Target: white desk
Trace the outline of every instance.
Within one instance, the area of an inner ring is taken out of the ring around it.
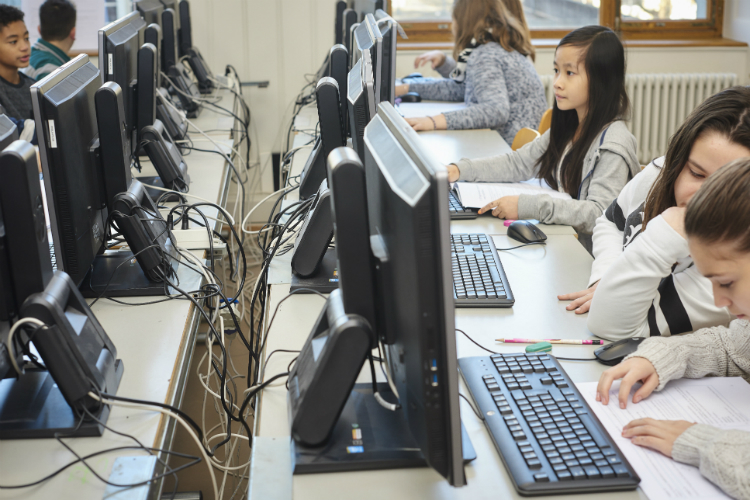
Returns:
[[[124,373],[117,394],[121,396],[161,402],[180,407],[193,352],[199,319],[197,310],[187,300],[173,300],[158,304],[130,307],[101,299],[91,308],[116,346],[118,358],[124,362]],[[0,484],[7,485],[27,483],[38,479],[73,461],[74,457],[54,439],[38,440],[0,441]],[[0,499],[99,499],[103,497],[107,486],[99,481],[80,463],[37,487],[20,490],[0,490]],[[174,422],[163,418],[160,413],[114,407],[106,424],[114,429],[134,436],[147,446],[169,450],[174,434]],[[190,193],[221,204],[225,204],[229,187],[229,167],[218,154],[194,152],[186,157],[191,178]],[[102,437],[67,439],[67,443],[81,455],[119,446],[132,446],[132,441],[106,431]],[[119,451],[94,458],[89,462],[102,477],[109,478],[115,458],[123,456],[145,456],[141,451]],[[186,291],[199,289],[202,277],[181,265],[178,272],[182,287]],[[158,498],[162,487],[161,480],[144,489],[148,498]],[[136,477],[138,481],[151,477],[159,468],[152,465]],[[125,300],[134,303],[154,300],[142,297]],[[148,162],[143,162],[144,172],[140,175],[151,175]],[[207,122],[214,112],[205,108],[203,115]],[[120,482],[135,482],[131,476]],[[216,213],[205,209],[208,216]],[[202,462],[196,467],[206,467]]]

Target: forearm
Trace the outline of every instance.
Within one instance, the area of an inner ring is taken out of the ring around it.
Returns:
[[[623,234],[612,221],[609,220],[606,215],[602,215],[596,220],[592,237],[593,245],[593,252],[594,260],[589,281],[589,286],[599,281],[612,264],[622,255],[623,249]],[[617,203],[616,199],[613,203]]]
[[[455,60],[451,56],[446,56],[444,63],[436,68],[434,69],[444,78],[449,78],[453,70],[456,68],[457,64]]]
[[[595,202],[588,200],[582,200],[554,198],[549,195],[544,194],[540,195],[521,195],[519,199],[519,219],[536,219],[543,223],[573,226],[577,231],[589,234],[593,231],[594,222],[602,210]]]
[[[492,157],[477,159],[462,159],[456,164],[460,172],[460,180],[468,182],[519,182],[534,178],[538,170],[537,163],[549,144],[549,132],[538,139],[516,151]]]
[[[612,340],[633,337],[644,337],[649,335],[648,312],[652,305],[662,279],[671,274],[672,266],[680,258],[688,255],[687,244],[660,216],[653,220],[646,231],[639,236],[610,266],[603,275],[593,298],[587,326],[595,335]]]
[[[718,486],[731,497],[745,500],[750,499],[750,432],[735,430],[724,430],[701,424],[690,426],[673,444],[672,455],[676,461],[699,467],[702,475]]]
[[[509,108],[507,101],[505,103],[501,102],[491,102],[471,104],[465,109],[445,113],[447,124],[449,130],[484,129],[495,129],[507,121],[509,116]]]
[[[458,102],[464,101],[465,97],[465,85],[457,83],[451,79],[431,79],[409,83],[409,91],[419,93],[423,100],[449,101]]]

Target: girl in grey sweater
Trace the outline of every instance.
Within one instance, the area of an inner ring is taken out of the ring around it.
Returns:
[[[543,179],[554,189],[569,193],[572,199],[553,198],[548,195],[527,195],[502,197],[479,210],[479,214],[491,211],[493,216],[509,219],[536,219],[547,224],[562,224],[574,226],[579,235],[579,240],[591,252],[591,236],[595,221],[618,195],[625,185],[641,169],[636,154],[636,141],[622,120],[628,112],[629,102],[625,88],[625,67],[624,48],[615,34],[607,28],[600,26],[588,26],[571,32],[562,39],[555,53],[555,89],[556,97],[550,130],[533,142],[512,153],[491,158],[475,160],[464,159],[447,167],[450,181],[518,182],[536,178]]]
[[[671,337],[652,337],[644,341],[637,351],[620,364],[604,372],[598,384],[596,399],[606,405],[609,401],[609,391],[614,380],[622,379],[618,395],[620,407],[625,408],[633,385],[639,381],[644,383],[632,396],[635,405],[655,391],[662,391],[669,381],[683,377],[696,378],[707,376],[739,376],[750,382],[750,249],[750,158],[743,158],[729,164],[710,177],[688,204],[683,226],[678,229],[687,239],[691,254],[700,273],[712,281],[715,306],[728,308],[737,318],[729,326],[705,328],[690,335]],[[623,436],[631,439],[634,444],[654,449],[680,462],[698,467],[704,476],[734,498],[750,500],[750,432],[720,429],[712,426],[684,421],[662,421],[651,419],[638,419],[627,424],[623,430]]]
[[[415,130],[456,129],[473,129],[490,128],[498,131],[507,143],[511,143],[519,130],[524,127],[537,128],[547,105],[543,85],[529,57],[534,58],[534,51],[524,19],[519,20],[510,13],[502,0],[456,0],[453,12],[453,25],[455,41],[454,58],[448,58],[441,52],[435,50],[417,58],[416,64],[429,60],[444,79],[420,79],[412,83],[399,85],[395,93],[400,96],[409,91],[418,93],[426,100],[466,102],[468,108],[429,117],[406,119]],[[503,0],[517,4],[519,0]]]

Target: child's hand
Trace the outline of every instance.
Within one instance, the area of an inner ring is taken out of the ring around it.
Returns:
[[[589,311],[593,296],[598,285],[598,281],[588,289],[568,294],[558,295],[558,300],[563,301],[572,300],[573,302],[566,306],[566,310],[570,311],[574,309],[576,314],[583,314]]]
[[[395,86],[395,93],[396,97],[401,96],[409,92],[409,84],[403,84]]]
[[[678,421],[656,420],[649,418],[633,420],[623,428],[622,437],[631,438],[632,443],[637,445],[655,450],[671,458],[674,443],[678,437],[690,427],[696,424],[685,421]]]
[[[633,402],[636,403],[649,396],[659,385],[659,379],[655,368],[652,363],[644,358],[636,357],[627,360],[605,371],[600,378],[597,388],[596,400],[601,402],[606,406],[609,402],[609,391],[614,380],[622,379],[618,396],[619,402],[622,409],[626,408],[628,396],[633,385],[638,381],[642,381],[643,385],[633,396]]]
[[[441,66],[445,63],[446,58],[445,54],[441,51],[437,50],[433,50],[422,54],[415,59],[414,64],[415,69],[428,63],[430,63],[433,70]]]
[[[448,164],[447,167],[449,182],[457,182],[460,176],[460,171],[456,164]]]
[[[684,238],[687,238],[685,228],[685,219],[686,207],[670,207],[662,213],[664,220],[679,234]]]
[[[480,215],[492,210],[492,216],[503,219],[518,219],[518,206],[519,196],[505,196],[486,205],[479,210]]]
[[[404,118],[415,131],[422,131],[443,130],[447,129],[447,123],[443,114],[432,117]]]

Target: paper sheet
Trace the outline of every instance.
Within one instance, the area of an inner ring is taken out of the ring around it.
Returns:
[[[605,406],[595,400],[597,382],[580,383],[576,385],[592,409],[641,478],[640,488],[651,500],[674,499],[697,500],[714,500],[731,498],[702,476],[697,468],[676,462],[657,452],[637,446],[621,436],[622,429],[629,421],[647,417],[664,420],[684,420],[711,425],[722,428],[750,431],[750,385],[740,378],[718,378],[684,379],[670,382],[666,390],[653,394],[638,404],[632,404],[632,395],[639,385],[632,390],[625,410],[620,409],[618,399],[619,381],[614,384],[610,392],[610,404]]]
[[[454,188],[463,206],[469,208],[481,208],[489,203],[505,196],[512,196],[524,194],[534,195],[545,194],[549,195],[554,198],[571,200],[571,198],[569,194],[553,190],[543,180],[535,179],[518,183],[486,183],[458,182],[454,184]]]
[[[435,116],[446,112],[457,111],[465,108],[468,106],[463,102],[421,102],[419,103],[402,103],[396,106],[396,110],[405,118]]]

